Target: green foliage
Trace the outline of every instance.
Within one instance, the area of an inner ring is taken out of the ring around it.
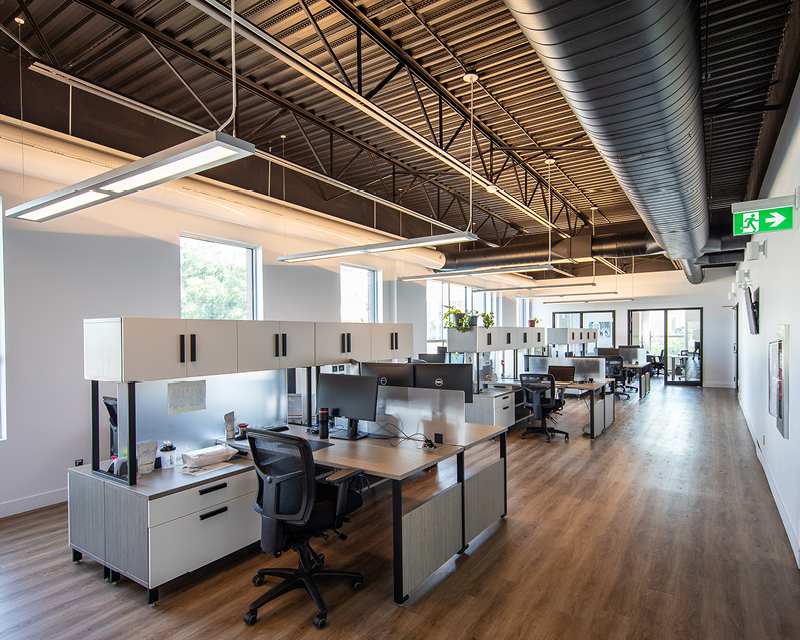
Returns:
[[[485,312],[480,314],[483,322],[483,327],[488,328],[494,325],[494,320],[495,318],[493,310],[489,312]]]
[[[181,262],[181,314],[183,318],[242,319],[249,319],[247,260],[249,249],[190,238],[181,238],[180,258]]]

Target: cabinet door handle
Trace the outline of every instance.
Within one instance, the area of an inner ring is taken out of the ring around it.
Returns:
[[[509,331],[507,334],[507,344],[511,344],[511,334]]]
[[[347,353],[350,353],[352,349],[351,348],[351,333],[348,332],[346,335],[347,335]]]
[[[280,340],[280,335],[278,334],[274,334],[275,352],[275,358],[280,357],[280,352],[279,348]]]
[[[347,353],[346,338],[347,334],[343,333],[341,335],[341,352],[343,353]]]
[[[488,334],[487,335],[487,346],[491,346],[492,342],[492,334],[490,333]]]
[[[197,356],[197,341],[196,334],[190,334],[190,362],[196,362]]]
[[[202,514],[199,517],[201,521],[210,518],[228,511],[228,507],[224,506],[215,510]]]
[[[185,348],[185,334],[180,334],[179,339],[180,362],[181,363],[185,363],[185,355],[186,357]]]
[[[527,343],[527,333],[525,332],[523,332],[523,343]]]
[[[226,482],[225,483],[221,483],[213,486],[201,489],[198,491],[199,495],[205,495],[225,488],[228,486]]]
[[[394,334],[395,345],[394,349],[399,349],[399,335],[396,331]]]
[[[282,346],[282,357],[286,357],[287,355],[287,335],[288,334],[285,333],[281,334]]]
[[[390,350],[394,350],[394,333],[390,333]]]

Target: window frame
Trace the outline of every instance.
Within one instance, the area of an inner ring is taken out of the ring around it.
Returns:
[[[224,238],[180,231],[178,245],[179,251],[179,279],[182,269],[180,254],[180,242],[182,238],[227,245],[248,250],[247,269],[248,304],[248,320],[264,320],[263,302],[263,286],[262,249],[259,245]],[[180,313],[183,318],[182,298],[181,294]],[[180,287],[182,295],[182,287]]]
[[[370,273],[370,290],[371,303],[369,307],[369,319],[366,324],[381,322],[382,314],[382,296],[380,295],[382,287],[382,270],[372,267],[350,263],[341,262],[339,266],[340,300],[340,321],[349,322],[342,319],[341,315],[342,293],[341,281],[342,268],[346,268],[366,271]]]

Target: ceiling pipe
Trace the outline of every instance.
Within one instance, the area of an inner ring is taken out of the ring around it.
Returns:
[[[709,232],[701,93],[698,3],[687,0],[595,0],[587,3],[570,0],[504,0],[585,130],[654,237],[671,260],[679,260],[690,282],[697,284],[703,280],[702,270],[694,263],[707,243]]]

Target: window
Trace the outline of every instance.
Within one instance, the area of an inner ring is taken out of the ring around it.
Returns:
[[[452,306],[465,311],[474,311],[480,313],[494,312],[495,316],[495,324],[499,324],[498,320],[499,314],[498,301],[499,297],[492,293],[473,292],[471,287],[442,281],[428,280],[426,284],[427,326],[427,353],[435,353],[438,346],[446,345],[446,332],[443,327],[442,317],[445,306]]]
[[[181,318],[200,318],[241,320],[256,319],[256,249],[250,246],[215,240],[181,235],[180,242],[181,291]]]
[[[349,265],[340,265],[340,284],[341,322],[366,322],[378,322],[377,305],[377,272],[373,269]]]
[[[575,328],[593,328],[598,330],[597,348],[613,348],[615,345],[615,311],[602,311],[600,312],[583,312],[561,313],[555,312],[553,315],[553,321],[554,327]]]

